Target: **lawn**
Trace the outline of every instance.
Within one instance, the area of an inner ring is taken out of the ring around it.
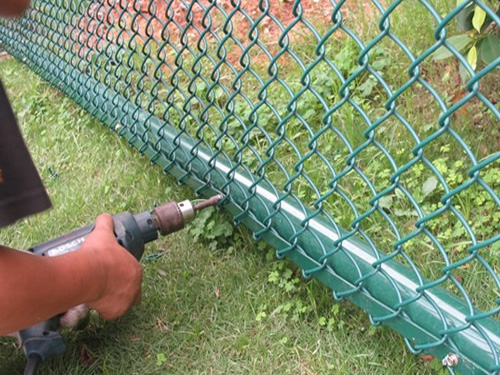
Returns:
[[[336,304],[327,289],[314,281],[299,280],[299,272],[290,264],[273,260],[271,250],[261,244],[253,244],[247,231],[236,229],[230,236],[221,235],[214,240],[195,235],[193,230],[177,233],[149,245],[142,263],[144,268],[143,302],[125,317],[115,322],[105,322],[93,315],[84,329],[64,333],[70,346],[65,355],[45,363],[41,369],[41,374],[295,374],[434,374],[440,369],[436,360],[429,364],[408,352],[401,337],[386,328],[371,328],[364,312],[347,303]],[[136,213],[150,208],[157,202],[194,198],[193,192],[178,185],[172,177],[166,175],[69,100],[16,61],[8,60],[0,63],[0,75],[7,89],[25,138],[54,206],[50,211],[30,218],[0,231],[0,243],[23,249],[90,222],[101,212],[117,213],[126,210]],[[0,340],[0,374],[22,374],[24,356],[11,338]],[[227,227],[228,220],[224,215],[214,214],[193,224]],[[275,279],[276,272],[286,276]]]

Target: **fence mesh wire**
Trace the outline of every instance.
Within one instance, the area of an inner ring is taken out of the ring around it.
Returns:
[[[71,97],[168,172],[196,188],[196,193],[224,192],[226,204],[238,223],[247,224],[256,234],[277,246],[277,256],[290,258],[302,266],[304,277],[316,276],[332,288],[335,299],[349,298],[369,312],[372,323],[389,325],[403,334],[411,352],[431,352],[448,360],[450,372],[500,374],[500,330],[496,315],[500,310],[499,249],[500,189],[500,74],[499,1],[421,1],[231,0],[103,0],[36,0],[23,18],[0,21],[0,40],[4,48]]]

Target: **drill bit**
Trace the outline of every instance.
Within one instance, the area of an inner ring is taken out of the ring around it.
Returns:
[[[208,207],[217,205],[221,200],[222,200],[223,196],[222,194],[218,194],[195,205],[194,208],[195,211],[200,211]]]

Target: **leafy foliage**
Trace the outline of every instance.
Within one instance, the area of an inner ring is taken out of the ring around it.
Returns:
[[[467,59],[467,61],[474,71],[480,63],[489,64],[500,57],[500,39],[498,26],[490,15],[482,6],[471,2],[458,14],[457,19],[458,29],[464,33],[447,38],[446,43],[459,52],[463,52]],[[435,60],[440,60],[448,58],[455,55],[446,45],[440,47],[433,53],[432,58]],[[488,1],[490,7],[489,11],[494,10],[497,16],[500,16],[500,6],[497,1]],[[462,79],[465,80],[467,76],[466,70],[461,66],[461,71]],[[464,2],[462,0],[457,0],[457,6]]]
[[[231,239],[233,234],[233,227],[229,220],[223,220],[221,217],[222,215],[218,213],[215,208],[211,207],[200,212],[192,224],[188,227],[188,231],[195,242],[202,241],[207,245],[210,250],[215,250],[218,248],[225,247]]]

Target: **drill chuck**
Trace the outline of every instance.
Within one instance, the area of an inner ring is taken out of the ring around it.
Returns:
[[[152,214],[156,227],[162,236],[164,236],[184,228],[185,225],[192,221],[196,217],[196,213],[207,207],[215,206],[222,199],[222,195],[217,195],[199,203],[195,207],[188,199],[179,203],[171,202],[165,204],[157,207],[153,210]]]
[[[162,236],[168,235],[181,229],[188,223],[194,219],[195,213],[193,206],[190,201],[187,200],[179,203],[170,202],[155,208],[152,213],[153,218],[157,229]]]

